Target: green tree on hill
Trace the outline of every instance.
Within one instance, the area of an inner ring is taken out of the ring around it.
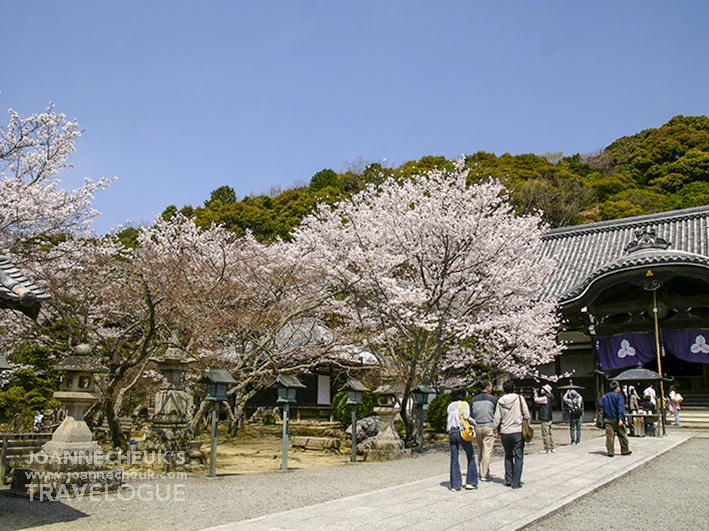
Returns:
[[[709,204],[709,118],[705,116],[686,117],[678,115],[660,127],[617,139],[606,148],[591,154],[565,156],[561,153],[501,155],[479,151],[465,157],[469,184],[484,182],[491,177],[500,181],[510,192],[510,202],[521,215],[542,210],[544,220],[551,228],[607,219],[612,219]],[[361,164],[342,173],[326,168],[312,176],[307,186],[299,186],[271,195],[248,196],[238,201],[233,189],[227,185],[216,189],[202,207],[184,206],[179,213],[194,218],[197,225],[204,228],[217,223],[240,235],[249,230],[261,241],[272,241],[277,238],[288,239],[293,230],[321,202],[333,205],[371,185],[380,185],[389,177],[407,179],[435,168],[450,171],[455,162],[442,156],[425,156],[420,159],[405,162],[397,168],[383,167],[380,163]],[[162,215],[168,219],[178,210],[171,205]]]

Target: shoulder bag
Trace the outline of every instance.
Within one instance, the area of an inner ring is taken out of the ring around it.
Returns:
[[[519,403],[520,413],[522,417],[522,437],[525,442],[530,442],[534,435],[534,431],[528,421],[524,416],[521,402],[521,398],[522,397],[518,396]]]
[[[475,439],[476,434],[475,433],[474,426],[467,421],[464,416],[464,401],[462,401],[460,406],[461,410],[460,422],[461,421],[460,431],[462,439],[469,442]]]

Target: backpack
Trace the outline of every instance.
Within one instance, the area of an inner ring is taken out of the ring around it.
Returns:
[[[583,415],[583,409],[578,401],[574,400],[573,400],[571,405],[569,409],[569,414],[571,418],[581,418]]]

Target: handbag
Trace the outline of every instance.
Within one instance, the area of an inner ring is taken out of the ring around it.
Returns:
[[[605,429],[605,422],[603,410],[600,410],[597,414],[595,422],[595,426],[600,429]]]
[[[461,419],[460,417],[461,423],[460,432],[462,440],[470,442],[475,439],[476,434],[473,426],[465,419],[464,414],[464,403],[465,402],[461,401]]]
[[[520,413],[522,416],[522,437],[525,442],[530,442],[534,435],[534,431],[526,418],[524,417],[521,402],[521,397],[518,396],[519,402]]]

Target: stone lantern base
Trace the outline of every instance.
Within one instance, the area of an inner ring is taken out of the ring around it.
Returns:
[[[161,453],[165,458],[159,463],[167,470],[175,470],[192,471],[205,466],[205,456],[201,451],[202,441],[195,438],[195,434],[189,425],[190,411],[192,407],[192,398],[190,394],[184,391],[173,389],[160,391],[156,394],[155,405],[156,413],[152,420],[152,426],[145,439],[139,446],[140,451],[151,453]]]
[[[400,409],[397,407],[380,406],[374,408],[374,412],[381,418],[380,430],[376,437],[370,442],[362,450],[367,461],[386,461],[410,457],[410,450],[405,448],[405,444],[399,436],[394,426],[394,420]]]
[[[11,492],[43,501],[52,500],[59,496],[68,496],[115,490],[123,484],[123,469],[107,469],[104,454],[98,443],[92,440],[92,434],[82,416],[80,420],[68,415],[54,433],[51,440],[44,444],[41,451],[31,457],[29,466],[14,468]]]

